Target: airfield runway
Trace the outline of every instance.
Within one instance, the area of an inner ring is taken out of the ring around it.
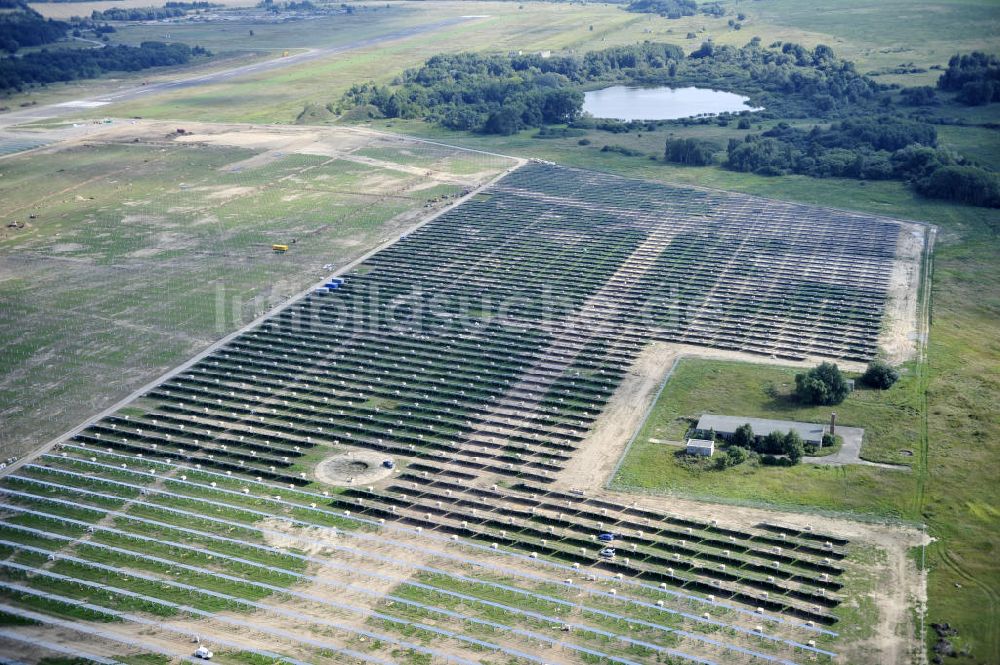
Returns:
[[[136,85],[110,93],[82,99],[32,107],[0,115],[0,145],[13,138],[3,131],[25,123],[66,116],[84,109],[93,108],[163,93],[219,83],[245,76],[267,72],[329,57],[334,55],[435,31],[477,18],[469,16],[451,18],[397,30],[380,36],[357,40],[340,46],[307,50],[287,56],[213,72],[144,85]],[[0,155],[18,150],[0,150]]]

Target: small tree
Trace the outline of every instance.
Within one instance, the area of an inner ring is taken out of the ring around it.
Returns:
[[[784,450],[784,436],[778,432],[771,432],[756,443],[755,449],[758,453],[771,454],[781,454]]]
[[[800,435],[795,430],[791,430],[783,437],[782,444],[783,453],[787,455],[792,464],[798,464],[804,454],[804,442]]]
[[[825,362],[807,372],[796,375],[796,384],[795,393],[798,399],[806,404],[815,405],[832,405],[841,403],[849,392],[848,384],[836,364]]]
[[[732,436],[730,441],[733,446],[749,449],[752,448],[754,441],[754,434],[751,425],[747,423],[736,428]]]
[[[889,364],[881,360],[874,360],[868,366],[865,372],[861,377],[861,382],[870,387],[880,389],[888,389],[898,380],[899,376],[898,372]]]

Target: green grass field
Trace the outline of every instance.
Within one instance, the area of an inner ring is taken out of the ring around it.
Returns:
[[[864,513],[874,517],[916,521],[918,517],[900,508],[904,500],[916,490],[915,474],[860,466],[834,467],[805,464],[789,468],[745,464],[722,472],[686,462],[681,448],[662,441],[680,441],[693,420],[706,413],[816,422],[826,422],[831,408],[798,406],[791,397],[796,370],[791,368],[726,361],[685,358],[680,360],[650,415],[638,433],[611,487],[634,491],[669,492],[700,499],[720,500],[749,505],[778,505],[798,510]],[[899,453],[915,446],[919,433],[913,418],[916,378],[911,374],[887,392],[859,390],[835,408],[841,425],[866,428],[863,459],[900,463],[914,459]]]

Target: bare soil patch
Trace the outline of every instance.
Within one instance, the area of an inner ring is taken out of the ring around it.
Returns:
[[[653,401],[664,376],[678,356],[677,351],[669,344],[653,342],[638,357],[615,392],[596,425],[574,453],[573,458],[559,474],[557,483],[571,488],[588,488],[601,486],[611,475],[631,436],[641,425],[649,406]]]
[[[884,327],[879,339],[879,345],[890,363],[899,364],[915,357],[919,345],[918,294],[923,255],[927,238],[925,228],[915,224],[901,224],[897,248],[897,253],[892,272],[887,297]]]
[[[393,469],[386,468],[383,463],[388,457],[376,453],[364,451],[349,451],[344,453],[334,455],[320,462],[315,469],[316,478],[321,482],[338,486],[349,486],[371,484],[393,475]]]

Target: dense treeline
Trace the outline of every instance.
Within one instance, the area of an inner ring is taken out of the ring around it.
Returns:
[[[978,167],[970,165],[953,164],[942,166],[934,170],[927,176],[914,182],[918,191],[928,197],[954,201],[966,204],[993,207],[1000,207],[1000,182],[995,174]]]
[[[192,57],[207,54],[205,49],[178,43],[167,44],[160,42],[144,42],[138,47],[120,45],[88,50],[40,51],[16,58],[10,57],[0,60],[0,90],[22,90],[26,85],[62,82],[85,78],[93,78],[112,71],[136,71],[156,67],[184,64],[190,61]]]
[[[165,7],[157,8],[151,7],[143,8],[111,8],[103,11],[93,10],[90,18],[95,21],[132,21],[155,20],[183,16],[187,12],[183,9],[174,7],[169,8]]]
[[[285,12],[330,13],[342,13],[353,14],[355,10],[352,6],[342,3],[339,7],[331,4],[316,5],[309,0],[287,0],[283,1],[267,0],[261,0],[256,6],[261,9],[265,9],[274,14],[278,14]]]
[[[674,19],[684,16],[693,16],[697,11],[697,2],[694,0],[635,0],[625,7],[628,12],[657,14],[664,17]]]
[[[166,3],[163,7],[127,8],[112,8],[102,11],[94,10],[91,15],[92,21],[132,21],[155,20],[184,16],[189,10],[208,9],[223,6],[205,1],[185,2],[178,2],[174,1]]]
[[[911,182],[919,192],[930,197],[947,199],[975,205],[1000,206],[1000,187],[995,174],[971,164],[955,153],[937,148],[936,132],[933,126],[889,116],[843,120],[824,129],[817,126],[807,130],[780,123],[773,128],[760,134],[748,134],[743,141],[731,140],[727,150],[726,166],[733,170],[768,175],[800,174],[815,177],[842,177],[869,180],[897,179]]]
[[[869,179],[885,179],[897,177],[893,161],[893,153],[913,144],[932,147],[936,146],[936,133],[933,126],[887,116],[848,120],[832,124],[827,130],[816,126],[809,130],[794,128],[783,122],[759,135],[748,135],[743,142],[735,141],[729,144],[727,165],[734,170],[770,175],[794,173],[820,177],[845,177]]]
[[[178,9],[193,10],[209,9],[223,7],[224,5],[203,0],[187,1],[179,1],[173,0],[165,3],[164,7],[169,9],[174,8]]]
[[[956,98],[959,102],[969,105],[980,105],[1000,101],[1000,60],[997,56],[979,52],[954,56],[950,59],[948,67],[938,80],[938,89],[957,92]]]
[[[0,49],[12,53],[16,52],[20,47],[39,46],[54,42],[65,37],[70,25],[66,23],[46,18],[23,3],[11,3],[10,11],[0,12]]]

